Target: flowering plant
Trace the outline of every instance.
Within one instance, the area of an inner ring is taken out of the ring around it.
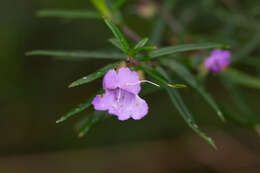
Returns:
[[[182,99],[179,88],[191,87],[201,95],[222,121],[230,120],[234,120],[240,123],[248,124],[252,127],[259,123],[259,118],[255,116],[251,116],[252,120],[245,121],[228,114],[225,107],[222,110],[217,102],[205,88],[202,82],[209,76],[214,76],[219,78],[222,84],[233,92],[235,91],[234,84],[239,84],[255,88],[260,88],[260,80],[230,66],[240,61],[245,55],[240,53],[239,57],[232,49],[232,53],[229,45],[212,43],[188,43],[180,44],[173,43],[167,46],[162,46],[162,40],[163,32],[166,28],[164,24],[168,24],[170,30],[181,38],[182,33],[184,29],[170,14],[170,7],[174,5],[172,0],[166,0],[164,4],[165,8],[156,8],[155,4],[142,5],[137,8],[137,12],[142,16],[148,18],[155,15],[155,12],[161,11],[162,15],[158,17],[158,20],[153,28],[151,39],[147,38],[142,38],[125,24],[119,8],[127,1],[119,0],[109,4],[104,0],[90,0],[99,12],[95,11],[88,11],[82,12],[62,10],[42,10],[37,14],[42,17],[83,18],[81,17],[103,20],[112,32],[115,37],[108,41],[117,48],[117,52],[110,52],[100,51],[96,52],[90,51],[59,51],[39,50],[28,52],[27,55],[46,55],[58,57],[77,58],[110,59],[115,62],[107,65],[93,73],[79,79],[69,85],[69,87],[74,87],[89,83],[99,78],[103,77],[103,85],[101,91],[91,97],[85,102],[61,117],[57,122],[58,124],[93,105],[95,110],[93,114],[89,115],[79,135],[82,136],[88,132],[90,128],[97,123],[109,117],[115,116],[120,120],[126,120],[130,118],[137,120],[141,119],[148,114],[149,103],[139,96],[141,89],[141,83],[149,83],[155,85],[152,92],[163,89],[167,92],[173,104],[190,128],[216,148],[214,141],[203,132],[201,130],[195,121],[191,112]],[[179,84],[175,83],[175,77],[172,77],[171,73],[176,73],[182,80],[186,84]],[[250,52],[250,48],[246,47],[242,52]],[[136,44],[130,47],[129,39]],[[144,73],[148,76],[149,80],[144,77]],[[210,55],[206,51],[208,50],[212,51]],[[187,56],[192,58],[181,58]]]

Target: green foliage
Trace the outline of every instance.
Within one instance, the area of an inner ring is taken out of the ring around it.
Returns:
[[[213,15],[225,25],[219,34],[207,34],[208,39],[201,33],[194,34],[193,39],[197,40],[190,42],[185,39],[189,26],[183,21],[182,27],[179,23],[170,13],[176,4],[176,1],[169,0],[165,0],[163,4],[159,9],[164,11],[157,15],[157,19],[153,24],[152,34],[149,38],[144,38],[139,41],[140,35],[136,39],[132,39],[134,31],[126,25],[119,10],[127,1],[125,0],[118,0],[108,6],[105,0],[91,0],[92,4],[98,9],[100,13],[94,11],[62,10],[40,10],[36,15],[40,17],[54,17],[68,19],[86,18],[87,19],[99,19],[102,15],[105,23],[112,32],[115,38],[108,39],[110,43],[124,53],[119,53],[119,51],[112,52],[100,51],[67,51],[45,50],[37,50],[25,53],[29,56],[35,55],[42,56],[52,56],[56,58],[68,60],[103,59],[120,60],[124,60],[124,63],[135,69],[140,69],[150,76],[154,80],[158,81],[160,85],[168,94],[171,101],[182,117],[190,128],[215,148],[216,148],[214,141],[203,132],[197,125],[191,112],[184,102],[177,88],[185,88],[186,84],[174,84],[167,71],[175,72],[179,77],[200,94],[209,105],[223,121],[225,120],[222,109],[228,120],[232,120],[252,127],[259,123],[259,120],[242,98],[241,93],[235,85],[238,84],[248,87],[260,89],[260,79],[249,75],[236,69],[228,68],[216,76],[221,78],[221,84],[225,86],[228,91],[232,93],[234,102],[240,111],[246,114],[250,112],[248,117],[237,117],[235,113],[227,106],[217,102],[207,91],[205,86],[201,83],[209,74],[207,70],[201,71],[203,57],[205,57],[204,50],[215,49],[226,49],[231,46],[225,44],[207,43],[212,40],[219,42],[219,39],[226,43],[231,43],[235,52],[232,58],[232,63],[246,63],[251,66],[259,66],[259,62],[256,58],[246,61],[252,52],[255,51],[259,43],[260,34],[257,31],[246,44],[241,48],[236,47],[237,43],[233,43],[230,38],[226,38],[236,30],[236,26],[242,22],[244,27],[249,25],[248,21],[244,20],[238,14],[231,14],[232,22],[224,21],[229,16],[229,12],[222,13],[223,9],[212,11]],[[72,83],[69,87],[74,87],[91,82],[96,79],[101,78],[109,69],[118,68],[118,62],[106,66]],[[105,119],[106,115],[104,112],[93,112],[83,123],[79,136],[83,136],[96,124]],[[88,99],[82,104],[73,109],[59,119],[57,123],[61,122],[90,107],[94,95]],[[199,51],[197,57],[190,54],[185,55],[184,61],[178,61],[172,57],[177,54],[189,51]],[[174,37],[180,44],[173,46],[169,43],[170,39],[163,39],[164,34],[169,30]],[[193,61],[187,58],[185,57],[197,58],[195,65],[189,66]],[[193,74],[197,72],[193,68],[199,69],[198,74]],[[196,76],[200,76],[200,81],[197,80]],[[126,39],[135,40],[135,42],[131,42]],[[162,41],[166,46],[161,46]],[[120,21],[116,15],[120,15]],[[156,88],[152,92],[160,90]],[[159,49],[153,45],[158,45]],[[256,31],[259,30],[257,25]],[[205,11],[211,12],[209,9]],[[192,17],[196,18],[196,14]],[[243,36],[239,39],[243,40]],[[192,13],[195,12],[192,8]]]
[[[253,112],[248,103],[246,103],[245,98],[243,95],[243,93],[240,88],[230,81],[231,80],[223,76],[221,78],[221,82],[226,89],[227,89],[228,93],[230,93],[231,98],[236,107],[236,108],[240,114],[234,113],[229,106],[222,104],[223,109],[224,107],[224,112],[227,118],[234,122],[235,122],[241,125],[245,125],[249,127],[253,127],[260,123],[260,119],[258,115],[254,112]],[[247,115],[248,116],[243,116],[243,115]]]
[[[104,67],[96,71],[96,72],[83,77],[82,78],[75,81],[69,85],[70,88],[73,87],[79,86],[93,81],[103,76],[107,71],[111,69],[116,68],[119,63],[113,63],[115,64],[111,64],[107,65]]]
[[[199,84],[195,77],[190,72],[186,67],[176,61],[167,59],[161,61],[163,65],[167,66],[172,70],[175,72],[192,87],[196,90],[198,91],[198,92],[216,112],[217,114],[221,119],[221,120],[225,121],[225,119],[221,111],[215,101],[210,95],[210,94],[206,92],[203,86]]]
[[[86,10],[86,11],[75,10],[71,10],[55,9],[48,9],[44,10],[39,10],[36,15],[39,17],[53,17],[57,18],[72,19],[101,19],[101,17],[99,13],[95,11]]]
[[[92,1],[92,3],[99,11],[103,16],[106,16],[111,18],[112,16],[112,15],[106,4],[105,0],[90,0],[91,3]]]
[[[120,44],[118,40],[113,38],[112,38],[108,40],[111,44],[122,51],[123,51],[123,49]]]
[[[107,115],[105,112],[101,111],[94,111],[92,114],[88,115],[86,119],[82,122],[82,126],[81,126],[79,135],[77,136],[82,137],[88,133],[90,129],[96,125],[98,123],[106,119]]]
[[[56,121],[56,123],[60,123],[77,114],[83,111],[91,106],[91,103],[93,99],[96,95],[95,93],[94,95],[87,99],[86,101],[72,109],[67,113],[61,117],[61,118]],[[97,92],[100,93],[101,93],[101,91]]]
[[[232,60],[234,61],[238,61],[248,58],[248,55],[258,47],[260,43],[260,34],[259,30],[260,32],[259,28],[258,30],[252,37],[244,47],[236,54],[235,55]]]
[[[158,45],[162,42],[162,38],[165,30],[166,28],[166,24],[164,19],[162,15],[159,15],[155,21],[152,28],[154,28],[153,29],[150,36],[151,44]],[[165,9],[165,13],[168,13],[174,8],[175,4],[178,1],[170,0],[165,0],[162,5],[162,8]]]
[[[120,9],[120,7],[122,7],[126,2],[126,0],[118,0],[113,4],[112,11],[113,12],[114,12]]]
[[[145,38],[141,40],[135,45],[134,49],[138,49],[143,47],[148,43],[149,39],[147,38]]]
[[[49,56],[56,57],[60,59],[70,60],[74,60],[91,59],[116,59],[114,60],[122,59],[126,59],[126,56],[122,54],[115,52],[117,53],[110,52],[106,52],[98,51],[100,52],[86,51],[61,51],[43,50],[36,50],[25,53],[28,56],[36,56],[34,55],[41,56]]]
[[[168,87],[168,85],[171,81],[169,77],[165,71],[162,68],[158,67],[158,71],[148,66],[143,64],[142,67],[143,70],[150,76],[155,79],[162,84],[165,88],[172,102],[175,106],[176,108],[179,112],[182,117],[191,129],[193,130],[200,136],[204,139],[215,148],[216,148],[216,146],[213,140],[200,130],[193,117],[186,105],[184,103],[179,93],[176,89],[172,89]]]
[[[151,51],[157,49],[157,47],[155,46],[146,46],[138,48],[137,48],[133,50],[133,54],[135,55],[143,51]]]
[[[244,73],[240,71],[235,69],[230,68],[228,69],[224,72],[223,73],[222,75],[226,77],[233,82],[244,86],[253,88],[260,89],[260,79],[249,75]]]
[[[104,18],[105,22],[112,32],[120,45],[121,45],[123,51],[127,54],[131,53],[130,52],[130,47],[125,37],[121,32],[119,29],[109,18],[105,17]]]
[[[174,90],[166,89],[169,96],[172,102],[175,106],[179,112],[180,114],[191,129],[195,132],[210,144],[213,148],[217,149],[215,142],[208,136],[202,131],[200,130],[198,125],[196,123],[193,117],[193,116],[188,109],[182,100],[182,99],[178,92]]]
[[[152,59],[164,56],[169,55],[176,53],[179,53],[189,51],[198,50],[209,49],[220,48],[224,48],[228,46],[222,44],[206,43],[202,43],[200,44],[188,44],[182,45],[172,46],[161,48],[157,50],[155,50],[149,53],[150,58],[152,58]]]

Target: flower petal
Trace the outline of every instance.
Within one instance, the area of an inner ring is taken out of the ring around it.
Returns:
[[[204,66],[212,72],[215,73],[217,73],[221,71],[227,67],[231,62],[231,56],[230,51],[226,50],[227,51],[219,50],[217,49],[212,51],[210,56],[204,61]]]
[[[92,103],[94,107],[95,110],[99,110],[103,111],[108,110],[111,106],[113,102],[115,99],[115,95],[113,91],[108,91],[110,90],[106,91],[106,93],[102,95],[98,95],[93,99]]]
[[[231,56],[230,51],[222,51],[222,54],[219,62],[218,62],[220,66],[225,68],[226,67],[231,63],[231,57],[230,59]]]
[[[109,113],[117,116],[119,120],[126,120],[130,118],[132,114],[132,111],[135,100],[135,96],[134,94],[124,90],[120,89],[116,89],[114,92],[115,97],[114,98],[113,102],[110,108],[109,109]]]
[[[219,49],[214,49],[216,50],[211,51],[211,53],[210,57],[215,57],[221,55],[223,51]]]
[[[146,102],[137,95],[134,94],[125,90],[119,88],[115,90],[107,90],[105,94],[103,95],[97,95],[92,102],[93,106],[94,104],[94,109],[103,111],[108,110],[109,114],[112,114],[117,116],[119,120],[126,120],[132,117],[133,119],[138,120],[144,117],[148,112],[148,106]]]
[[[126,120],[130,118],[131,117],[136,120],[138,120],[144,117],[148,112],[148,106],[146,102],[137,95],[136,95],[125,90],[119,89],[115,91],[116,98],[116,102],[113,103],[109,110],[109,113],[117,115],[119,120]]]
[[[136,98],[134,106],[132,110],[132,115],[131,117],[136,120],[142,119],[148,112],[148,106],[146,102],[138,96],[136,96]]]
[[[111,89],[116,89],[118,87],[119,83],[118,75],[116,71],[113,69],[111,70],[109,70],[105,75],[103,79],[103,89],[105,90],[109,89],[113,90]]]
[[[139,77],[137,72],[133,71],[132,71],[128,68],[120,68],[118,72],[119,86],[119,88],[121,88],[134,94],[138,94],[140,91],[141,90]]]

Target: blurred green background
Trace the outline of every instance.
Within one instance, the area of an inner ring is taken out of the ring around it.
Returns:
[[[132,120],[121,122],[114,118],[99,124],[82,139],[78,139],[75,124],[86,116],[92,108],[60,124],[54,123],[60,116],[74,106],[82,102],[100,87],[101,79],[84,86],[71,89],[66,88],[71,82],[93,71],[111,61],[107,60],[64,61],[46,57],[34,56],[26,57],[24,52],[36,49],[67,50],[96,50],[112,48],[107,41],[112,35],[102,20],[70,20],[47,18],[37,18],[35,14],[38,9],[86,9],[93,8],[87,0],[10,0],[1,2],[0,11],[1,17],[0,38],[0,62],[1,88],[0,131],[1,138],[0,147],[0,172],[6,173],[19,172],[126,172],[237,172],[260,172],[259,146],[260,142],[256,129],[249,129],[231,122],[223,123],[219,120],[215,113],[193,89],[189,88],[180,90],[187,104],[193,112],[199,125],[215,140],[219,150],[215,151],[204,141],[190,130],[177,112],[164,92],[159,92],[144,96],[150,107],[149,114],[143,119],[139,121]],[[243,47],[259,30],[260,1],[256,0],[247,1],[231,0],[192,0],[182,1],[178,0],[175,4],[171,13],[182,23],[186,31],[184,36],[193,40],[203,40],[230,44],[238,50]],[[140,1],[129,1],[122,10],[128,25],[143,37],[150,35],[155,19],[145,19],[137,15],[135,10]],[[206,82],[207,88],[222,104],[236,109],[228,91],[220,85],[217,76],[211,76]],[[253,111],[259,116],[259,90],[245,88],[241,88],[242,92]],[[242,69],[259,77],[260,68],[254,68],[250,66],[238,65]],[[238,15],[242,18],[233,17],[226,18],[225,12]],[[249,54],[259,58],[257,47]],[[167,30],[165,36],[174,38],[174,34]],[[247,25],[245,21],[249,21],[253,18],[255,22]],[[165,39],[163,44],[167,45],[170,41]],[[222,14],[225,22],[221,21]]]

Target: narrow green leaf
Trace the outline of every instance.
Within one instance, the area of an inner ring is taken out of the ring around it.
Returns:
[[[147,38],[145,38],[141,40],[135,45],[134,49],[137,49],[143,47],[148,43],[149,39]]]
[[[180,114],[191,129],[193,130],[200,136],[210,144],[213,148],[217,149],[217,148],[213,140],[203,132],[200,130],[194,119],[192,115],[189,111],[185,104],[183,103],[182,99],[179,94],[176,90],[174,90],[167,88],[167,92],[172,102],[175,106],[179,112]]]
[[[169,83],[168,79],[166,78],[158,72],[152,68],[145,64],[141,64],[141,68],[153,78],[160,82],[163,86],[164,87],[169,88],[167,87],[172,88],[185,88],[186,86],[187,85],[181,84],[173,84]]]
[[[126,2],[126,0],[118,0],[113,4],[112,11],[114,12],[121,8]]]
[[[154,22],[153,26],[154,25],[152,28],[153,28],[153,30],[151,34],[150,35],[150,41],[151,39],[150,44],[158,45],[157,46],[161,44],[163,35],[163,31],[165,30],[166,26],[165,22],[164,21],[161,17],[162,16],[158,16],[158,19]]]
[[[162,15],[158,15],[158,16],[153,25],[153,29],[150,35],[150,42],[152,45],[156,45],[159,46],[161,44],[163,36],[166,26],[165,20],[164,20]],[[175,6],[175,5],[177,1],[175,0],[164,0],[162,6],[163,9],[168,13],[172,11]]]
[[[200,130],[194,119],[192,115],[184,103],[179,93],[176,89],[168,88],[170,87],[165,87],[166,90],[172,102],[175,106],[180,114],[191,129],[193,130],[200,136],[204,139],[216,149],[216,146],[213,140]],[[168,85],[169,82],[171,82],[168,76],[164,70],[160,68],[159,67],[159,72],[146,65],[142,65],[141,67],[148,75],[157,80],[164,86]]]
[[[200,130],[193,117],[193,116],[187,107],[184,103],[179,92],[175,89],[166,88],[168,94],[172,102],[175,106],[179,112],[182,117],[191,129],[194,131],[205,140],[215,149],[217,149],[217,148],[214,141],[202,131]],[[169,82],[172,82],[167,74],[162,68],[158,68],[158,70],[164,77],[168,79]]]
[[[91,128],[98,123],[106,119],[107,115],[104,111],[94,111],[92,114],[88,115],[88,116],[84,122],[83,121],[83,125],[78,136],[81,137],[82,137],[87,133],[88,133]]]
[[[104,17],[104,20],[107,25],[110,29],[120,44],[123,49],[123,50],[125,53],[129,53],[130,49],[130,47],[126,39],[119,29],[108,17]]]
[[[103,76],[107,71],[111,69],[116,68],[116,66],[120,63],[116,63],[112,64],[109,64],[93,73],[81,78],[82,79],[79,79],[75,81],[69,85],[69,88],[78,86],[84,84],[91,82]]]
[[[245,96],[243,95],[243,91],[236,85],[231,82],[230,79],[227,78],[223,76],[221,76],[220,80],[224,86],[228,91],[234,104],[238,110],[238,111],[240,114],[238,115],[234,113],[230,110],[229,105],[222,104],[224,105],[221,107],[225,107],[226,111],[226,115],[232,120],[242,125],[246,125],[252,127],[260,123],[260,119],[258,115],[253,111],[252,110],[249,104],[245,102]]]
[[[103,16],[106,16],[111,18],[112,16],[112,15],[109,9],[108,8],[106,3],[105,0],[90,0],[90,1],[99,11]]]
[[[152,68],[145,64],[141,64],[141,66],[140,66],[144,71],[145,72],[150,76],[159,82],[165,87],[168,87],[169,84],[167,78],[166,78],[158,72]]]
[[[157,49],[157,47],[155,46],[144,46],[146,47],[141,47],[133,50],[133,53],[136,54],[143,51],[152,51]],[[139,60],[143,60],[144,57],[143,57]]]
[[[167,59],[163,59],[165,60],[161,60],[161,63],[166,66],[168,67],[175,72],[191,86],[196,90],[198,91],[198,92],[216,112],[222,121],[225,121],[225,119],[221,111],[218,106],[214,100],[210,95],[210,94],[206,92],[203,86],[198,83],[196,79],[185,66],[181,64],[176,61]]]
[[[53,9],[44,9],[46,10],[41,10],[37,11],[36,15],[39,17],[53,17],[57,18],[72,19],[101,19],[101,17],[99,13],[95,11],[91,11],[75,10],[71,10]]]
[[[220,74],[226,77],[233,82],[244,86],[253,88],[260,89],[260,79],[249,75],[245,73],[235,69],[229,68],[227,69],[225,69],[227,70],[223,72]]]
[[[106,52],[96,52],[90,51],[92,52],[82,51],[63,51],[45,50],[35,50],[26,53],[26,56],[35,56],[33,55],[42,56],[49,56],[58,57],[62,57],[62,59],[67,59],[76,60],[93,58],[94,59],[125,59],[127,58],[126,55],[120,53]]]
[[[233,56],[232,61],[237,61],[242,60],[249,57],[250,53],[256,49],[257,49],[260,43],[260,30],[258,30],[252,37],[245,46],[243,46],[239,52]]]
[[[123,51],[123,49],[120,44],[118,40],[113,38],[109,39],[109,42],[116,47],[122,51]]]
[[[253,128],[255,124],[253,124],[245,115],[244,117],[239,115],[232,110],[229,106],[224,104],[220,104],[221,108],[222,109],[225,116],[227,120],[235,123],[244,127]]]
[[[94,98],[97,94],[101,93],[101,91],[97,92],[97,93],[93,95],[83,103],[70,110],[69,112],[64,115],[59,119],[55,122],[57,123],[60,123],[77,114],[83,111],[92,105],[91,104],[91,103]]]
[[[188,51],[197,50],[209,49],[220,48],[224,48],[228,46],[221,44],[208,43],[204,43],[202,44],[188,44],[173,46],[161,48],[153,51],[149,53],[149,56],[152,58],[157,58],[163,56],[172,54],[177,53]]]

